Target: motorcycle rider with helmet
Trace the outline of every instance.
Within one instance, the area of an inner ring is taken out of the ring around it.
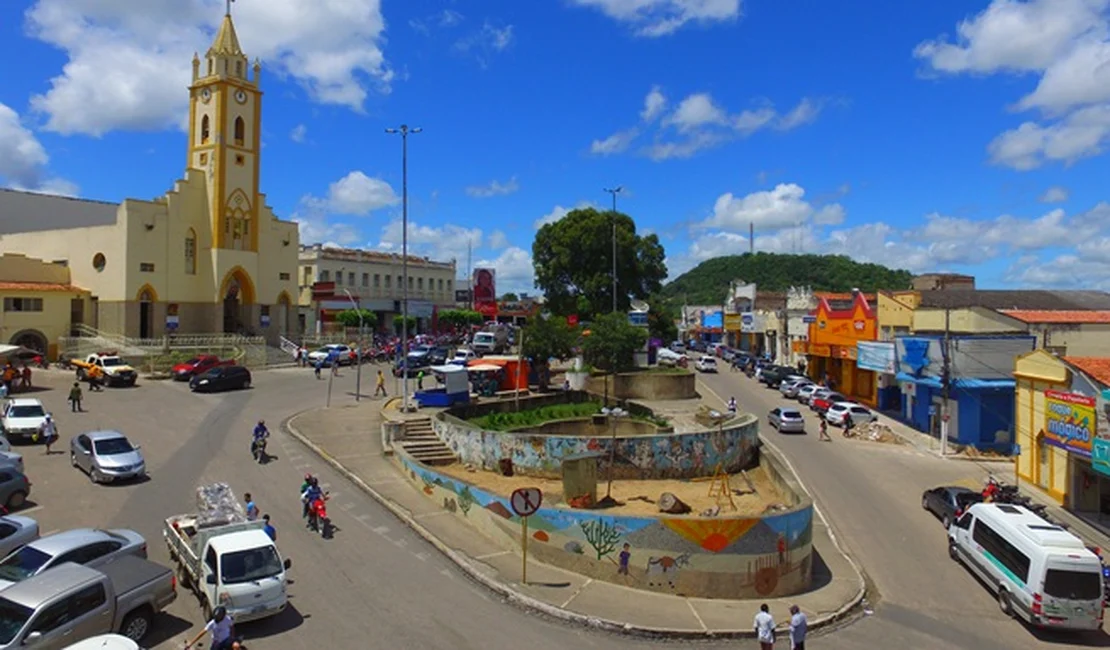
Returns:
[[[305,506],[306,516],[308,520],[306,527],[311,528],[315,528],[315,517],[313,505],[317,500],[325,498],[325,494],[319,486],[317,477],[311,477],[309,480],[309,486],[302,494],[302,500]]]
[[[266,440],[270,435],[264,420],[259,420],[253,431],[252,435],[251,452],[253,457],[257,457],[260,463],[265,455]]]

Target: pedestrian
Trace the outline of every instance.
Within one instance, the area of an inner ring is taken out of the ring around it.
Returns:
[[[103,390],[104,376],[104,371],[100,366],[94,365],[88,369],[86,376],[89,386],[91,392],[100,392]]]
[[[754,628],[761,650],[773,650],[775,638],[774,630],[776,625],[772,616],[769,612],[768,604],[764,603],[760,605],[760,611],[754,616]]]
[[[832,440],[828,433],[828,421],[822,418],[819,425],[819,440],[824,441],[830,441]]]
[[[780,566],[784,565],[786,561],[787,544],[785,535],[780,533],[778,536],[776,546],[778,557],[778,562]]]
[[[730,415],[736,415],[737,411],[737,403],[734,396],[730,398],[727,407],[728,411]]]
[[[276,530],[271,523],[270,514],[264,514],[262,518],[264,524],[263,531],[270,537],[272,541],[277,542],[277,535]]]
[[[808,621],[806,616],[796,604],[790,607],[791,617],[789,627],[789,631],[791,646],[791,650],[805,650],[805,642],[808,626]]]
[[[850,413],[846,413],[844,421],[844,437],[851,437],[854,427],[854,423]]]
[[[305,345],[302,343],[298,351],[300,355],[300,363],[301,367],[307,367],[308,359],[308,351]]]
[[[225,607],[221,605],[216,607],[213,611],[212,618],[196,636],[185,645],[185,650],[189,650],[206,634],[211,634],[210,650],[239,650],[241,644],[234,637],[234,620],[227,612]]]
[[[387,397],[387,394],[385,386],[385,381],[384,374],[380,368],[377,372],[375,393],[373,394],[376,396],[380,394],[383,397]]]
[[[83,410],[82,405],[83,392],[82,391],[79,382],[74,382],[69,394],[68,401],[71,403],[71,412],[80,412]]]
[[[259,510],[252,497],[251,493],[245,493],[244,495],[246,511],[246,514],[248,521],[254,521],[258,519],[259,514]]]
[[[47,414],[43,423],[40,427],[40,433],[45,445],[45,454],[49,455],[53,453],[51,447],[57,440],[59,435],[56,424],[53,420],[51,415]]]
[[[22,375],[22,388],[26,390],[32,388],[32,373],[31,369],[29,365],[25,364],[22,370],[21,377]]]
[[[303,364],[302,348],[298,346],[295,355],[295,365],[299,367],[304,365]]]
[[[424,370],[419,370],[417,376],[417,390],[423,390]]]
[[[314,365],[314,372],[315,376],[318,380],[322,379],[321,373],[323,366],[323,359],[317,359]]]
[[[1,381],[0,382],[0,400],[6,400],[9,395],[8,386]]]

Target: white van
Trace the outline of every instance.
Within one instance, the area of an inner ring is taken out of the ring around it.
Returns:
[[[971,506],[949,529],[949,554],[955,560],[963,563],[997,593],[999,607],[1006,615],[1016,615],[1033,625],[1050,628],[1089,630],[1100,629],[1103,619],[1103,580],[1100,560],[1081,540],[1065,530],[1044,520],[1025,508],[1007,504],[979,503]]]

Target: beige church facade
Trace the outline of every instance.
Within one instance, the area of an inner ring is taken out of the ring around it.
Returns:
[[[239,333],[276,338],[295,329],[299,241],[297,223],[277,219],[260,191],[261,115],[260,63],[250,65],[238,42],[231,16],[227,15],[203,61],[194,56],[190,103],[189,135],[186,172],[165,195],[150,201],[126,199],[120,205],[0,189],[0,252],[20,253],[69,266],[73,284],[91,291],[93,305],[88,323],[99,330],[148,340],[170,334]]]

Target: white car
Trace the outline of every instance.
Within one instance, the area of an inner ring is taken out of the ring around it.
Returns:
[[[106,634],[88,638],[71,645],[63,647],[63,650],[142,650],[140,645],[126,637],[116,634]]]
[[[704,355],[698,359],[695,366],[698,371],[703,372],[710,372],[714,373],[718,372],[717,363],[715,357]]]
[[[673,367],[679,365],[680,360],[685,356],[667,348],[659,348],[656,353],[656,360],[658,365]]]
[[[3,430],[4,435],[8,440],[15,439],[26,441],[31,441],[32,437],[39,432],[48,413],[40,400],[33,398],[16,398],[8,401],[0,414],[0,426]]]
[[[352,350],[348,345],[342,344],[328,344],[318,349],[308,353],[307,357],[310,364],[314,364],[319,361],[327,363],[330,358],[338,354],[337,361],[338,365],[349,365],[354,363],[354,359],[352,356]]]
[[[877,415],[865,407],[855,403],[849,402],[838,402],[831,405],[824,415],[825,419],[831,424],[838,426],[843,426],[847,417],[850,415],[853,425],[857,426],[877,420]]]
[[[479,358],[477,354],[473,350],[465,349],[458,349],[453,357],[447,363],[451,365],[467,366],[471,360]]]
[[[783,397],[792,398],[797,395],[799,389],[812,383],[808,378],[792,377],[788,377],[781,382],[779,389]]]
[[[39,538],[40,534],[39,526],[36,520],[25,516],[7,515],[0,518],[0,554],[5,557],[17,549]]]

